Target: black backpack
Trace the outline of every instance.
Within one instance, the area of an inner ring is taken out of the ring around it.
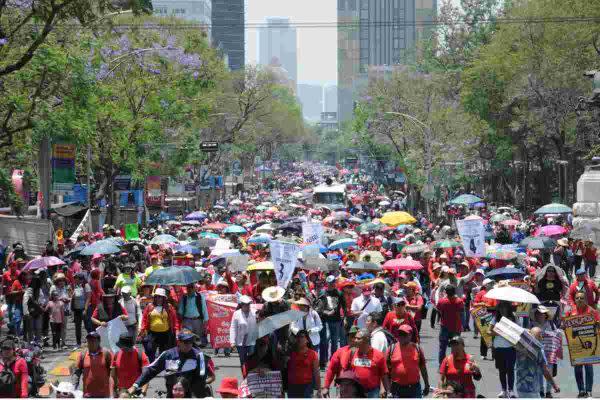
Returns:
[[[394,335],[387,330],[385,329],[380,330],[385,334],[387,340],[388,348],[394,345],[397,341]]]
[[[5,365],[2,371],[0,371],[0,396],[7,397],[14,397],[16,390],[16,376],[12,370],[12,364],[10,365]]]

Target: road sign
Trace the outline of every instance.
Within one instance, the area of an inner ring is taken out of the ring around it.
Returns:
[[[204,152],[217,152],[219,149],[219,144],[218,142],[210,141],[211,142],[206,141],[205,142],[201,142],[200,149]]]

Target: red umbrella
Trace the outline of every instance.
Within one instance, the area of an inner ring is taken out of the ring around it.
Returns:
[[[253,208],[256,206],[252,203],[248,202],[244,203],[242,205],[243,208]]]
[[[212,223],[202,226],[201,229],[208,230],[215,230],[219,231],[225,229],[228,225],[223,223],[217,222],[213,223]]]
[[[320,215],[322,214],[322,210],[314,209],[312,209],[309,211],[311,215]]]
[[[398,271],[399,270],[420,270],[424,268],[422,264],[418,261],[411,258],[400,258],[398,259],[394,259],[386,261],[383,265],[383,269],[386,270]]]

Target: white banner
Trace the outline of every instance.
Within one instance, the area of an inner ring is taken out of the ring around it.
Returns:
[[[481,257],[485,256],[485,232],[482,220],[476,219],[478,220],[457,220],[456,223],[458,231],[463,243],[463,247],[465,251],[465,255],[468,257]]]
[[[302,230],[303,240],[304,244],[322,244],[322,239],[324,232],[323,225],[320,223],[303,223],[302,226]]]
[[[90,209],[89,211],[89,208],[88,210],[77,228],[74,232],[70,239],[73,243],[76,243],[79,235],[84,232],[93,232]]]
[[[116,354],[120,349],[117,345],[120,335],[128,332],[126,327],[120,317],[118,317],[108,322],[106,327],[98,327],[96,330],[100,336],[101,342],[102,347],[111,351]]]
[[[292,278],[294,270],[296,266],[297,256],[299,249],[297,245],[290,243],[278,241],[271,241],[270,246],[271,258],[273,263],[278,285],[279,286],[285,289]]]
[[[45,249],[45,245],[46,241],[54,239],[54,231],[53,226],[50,220],[42,220],[35,218],[19,218],[11,216],[0,216],[0,240],[9,245],[19,241],[24,245],[26,253],[34,256],[41,255]]]

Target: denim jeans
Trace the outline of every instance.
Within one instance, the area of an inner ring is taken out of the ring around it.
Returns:
[[[250,355],[254,352],[254,346],[236,346],[240,361],[240,364],[242,367]]]
[[[392,381],[391,388],[391,393],[394,398],[422,398],[422,390],[420,382],[412,385],[400,385]]]
[[[369,398],[379,398],[380,396],[380,389],[378,386],[377,388],[370,390],[366,392],[366,397]]]
[[[10,324],[15,334],[20,337],[22,336],[22,321],[23,315],[22,304],[11,304],[9,307],[9,318]]]
[[[578,389],[581,392],[592,392],[594,372],[593,369],[593,365],[579,365],[574,367],[575,377]],[[585,383],[584,380],[584,376],[583,371],[585,368]]]
[[[439,337],[439,351],[438,358],[440,366],[445,357],[448,346],[448,342],[450,338],[459,335],[459,333],[451,332],[445,327],[443,325],[440,330]]]
[[[326,365],[332,355],[337,351],[338,347],[338,340],[341,344],[342,340],[341,341],[342,321],[325,321],[323,328],[320,332],[320,346],[319,344],[320,364],[322,365]],[[331,349],[329,353],[329,343],[331,343]]]
[[[517,397],[520,398],[540,398],[540,393],[526,392],[517,391]]]

